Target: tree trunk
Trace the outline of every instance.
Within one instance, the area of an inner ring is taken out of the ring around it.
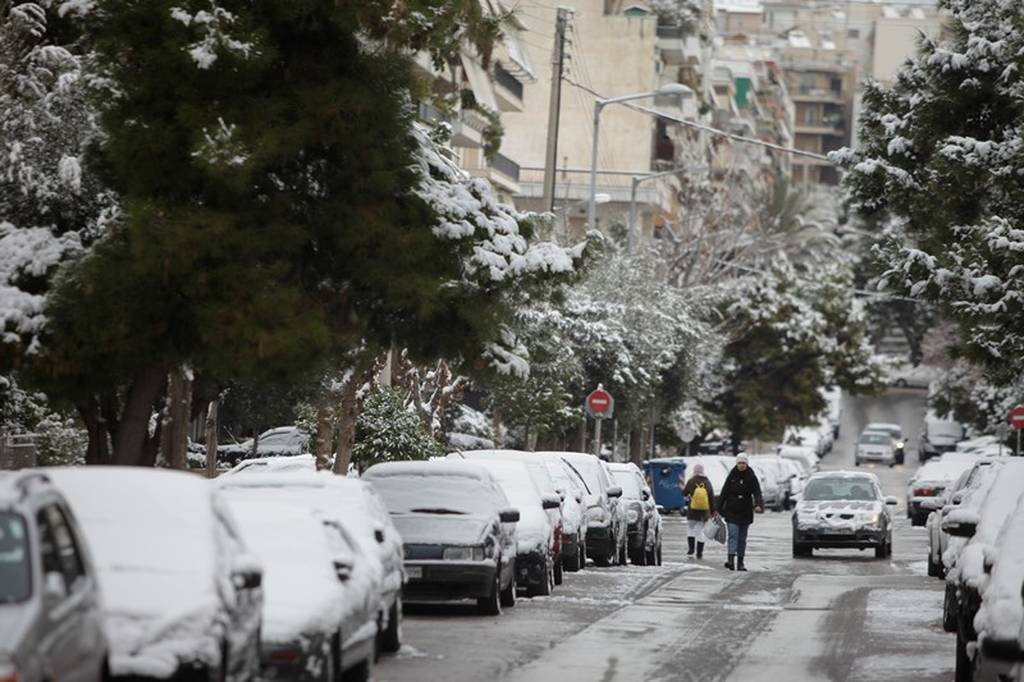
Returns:
[[[150,449],[155,455],[155,444],[149,442],[149,422],[154,407],[164,390],[166,379],[166,370],[157,366],[151,366],[140,371],[133,381],[126,395],[122,417],[117,427],[112,460],[114,464],[134,466],[144,465],[150,458]]]
[[[254,459],[258,457],[258,449],[260,433],[260,427],[255,427],[253,432],[252,439],[252,446],[250,454],[251,458]]]
[[[643,435],[644,431],[641,425],[634,425],[629,432],[629,455],[630,461],[639,466],[640,466],[644,458],[644,439]]]
[[[352,456],[352,450],[354,443],[357,417],[358,419],[357,394],[361,377],[361,373],[354,371],[342,391],[340,411],[338,444],[334,464],[334,473],[341,475],[347,475]]]
[[[317,422],[317,438],[315,450],[315,462],[317,470],[329,470],[331,466],[330,457],[332,448],[334,429],[334,416],[328,399],[324,398],[318,407]]]
[[[215,399],[209,402],[207,412],[205,427],[206,439],[206,474],[209,479],[215,478],[217,473],[218,417],[219,400]]]
[[[170,374],[168,388],[167,413],[163,429],[161,447],[165,461],[171,468],[184,470],[188,468],[187,455],[188,428],[190,423],[192,395],[192,381],[186,369],[178,366]]]
[[[503,446],[503,440],[501,436],[502,418],[500,411],[496,408],[492,411],[492,428],[494,435],[495,446],[499,448]]]
[[[91,398],[87,401],[76,406],[77,410],[87,431],[88,439],[86,455],[86,465],[102,465],[110,463],[109,442],[109,437],[98,402],[95,398]]]
[[[588,419],[585,415],[581,420],[577,434],[576,445],[576,452],[588,452],[587,445],[587,421]]]

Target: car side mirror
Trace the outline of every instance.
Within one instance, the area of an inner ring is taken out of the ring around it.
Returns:
[[[252,590],[260,587],[262,583],[262,573],[257,570],[236,570],[232,575],[232,583],[237,590]]]
[[[338,558],[340,559],[335,559],[333,563],[336,575],[340,582],[347,582],[351,577],[353,568],[353,564],[351,560]]]
[[[952,496],[951,501],[951,505],[956,506],[960,505],[962,501],[962,495],[959,493],[957,493]]]
[[[517,523],[520,519],[520,513],[518,509],[506,509],[499,512],[499,518],[502,523]]]
[[[977,528],[977,524],[973,521],[953,519],[948,518],[942,522],[942,530],[951,536],[969,538],[973,537]]]
[[[622,496],[622,488],[618,486],[612,486],[607,489],[607,496],[610,498],[618,498]]]
[[[377,543],[383,543],[385,540],[385,532],[381,529],[375,529],[374,534],[375,539]]]
[[[546,510],[561,508],[561,499],[558,495],[548,494],[542,495],[542,507]]]
[[[885,504],[891,506],[895,506],[899,504],[899,500],[894,496],[887,496],[885,499]]]
[[[54,601],[62,601],[69,595],[64,577],[61,573],[54,571],[45,573],[44,585],[45,593],[48,598]]]
[[[666,512],[665,507],[659,504],[655,506],[658,513],[664,515]]]

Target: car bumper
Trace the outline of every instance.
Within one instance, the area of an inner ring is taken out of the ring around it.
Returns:
[[[325,635],[320,634],[294,641],[262,641],[260,646],[261,662],[261,679],[266,680],[312,681],[321,680],[331,652],[330,639]]]
[[[850,530],[832,528],[802,528],[794,530],[794,538],[797,543],[817,548],[869,548],[878,546],[884,542],[886,535],[882,529],[864,527]]]
[[[483,561],[460,561],[424,560],[422,561],[406,561],[404,565],[407,581],[403,588],[403,600],[411,602],[422,601],[436,601],[488,597],[493,589],[497,567],[493,560]]]
[[[586,537],[586,544],[587,554],[594,557],[599,557],[609,554],[615,546],[615,540],[611,525],[601,526],[592,525],[588,527]]]
[[[627,543],[629,548],[633,550],[641,548],[645,545],[646,537],[644,531],[644,526],[639,522],[631,524],[627,527]]]
[[[895,463],[896,459],[895,453],[859,453],[856,455],[856,459],[861,462],[868,463],[872,462],[886,464],[890,464]]]

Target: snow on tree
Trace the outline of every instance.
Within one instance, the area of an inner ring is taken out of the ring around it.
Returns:
[[[370,392],[365,401],[356,423],[355,443],[352,453],[352,460],[361,470],[380,462],[415,459],[425,460],[432,456],[442,456],[445,450],[425,426],[417,414],[406,406],[399,392],[390,388],[379,388]]]
[[[84,64],[90,59],[54,42],[47,25],[53,17],[41,5],[30,2],[12,5],[0,19],[0,364],[10,364],[21,356],[38,354],[46,318],[46,306],[51,277],[62,262],[82,255],[90,244],[104,233],[117,216],[117,200],[83,161],[89,147],[101,137],[95,110],[90,101],[89,76]]]
[[[920,53],[903,66],[891,88],[872,82],[865,89],[859,148],[836,151],[832,158],[848,169],[847,184],[861,211],[868,215],[889,214],[900,220],[902,229],[878,249],[888,266],[882,283],[899,292],[937,303],[960,323],[963,352],[973,360],[986,364],[995,380],[1011,380],[1021,374],[1024,343],[1024,188],[1018,179],[1024,171],[1024,121],[1020,107],[1024,81],[1019,57],[1024,50],[1024,4],[999,0],[940,0],[940,7],[949,12],[952,28],[948,40],[922,39]]]

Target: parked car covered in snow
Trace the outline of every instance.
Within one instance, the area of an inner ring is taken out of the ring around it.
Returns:
[[[878,479],[874,474],[857,472],[828,472],[814,475],[808,481],[801,500],[792,516],[792,548],[794,557],[811,556],[815,548],[837,548],[874,549],[876,558],[886,558],[892,554],[892,517],[889,507],[899,504],[897,498],[883,495]]]
[[[977,460],[975,456],[951,452],[943,455],[938,460],[930,460],[919,468],[909,480],[907,486],[907,516],[915,527],[924,525],[930,513],[935,510],[936,505],[931,504],[923,506],[925,501],[941,497],[947,487],[954,484],[964,472],[970,469]]]
[[[759,482],[765,507],[778,511],[783,511],[788,485],[788,474],[784,478],[780,466],[775,462],[767,459],[763,456],[750,456],[750,467],[754,470]]]
[[[309,467],[304,470],[285,470],[282,474],[272,467],[248,467],[242,475],[225,475],[216,480],[219,486],[230,490],[240,488],[257,492],[266,491],[267,496],[285,500],[306,508],[320,519],[340,524],[347,541],[356,545],[360,553],[348,585],[376,586],[376,597],[370,607],[378,624],[377,645],[380,651],[392,653],[400,649],[401,594],[404,578],[402,538],[393,523],[385,505],[371,484],[354,478],[342,477],[326,472],[316,472],[310,455],[283,459],[292,460],[309,457]],[[283,458],[269,458],[272,463]],[[363,598],[374,597],[360,593]]]
[[[833,443],[832,428],[828,425],[824,424],[817,426],[795,427],[786,428],[782,443],[789,445],[798,445],[813,449],[819,458],[824,456],[832,449]]]
[[[791,445],[782,445],[778,447],[777,453],[780,457],[794,461],[800,466],[804,478],[809,477],[818,470],[820,459],[813,449],[805,446]]]
[[[516,525],[520,518],[520,511],[514,508],[492,474],[477,463],[452,461],[394,462],[373,465],[361,479],[372,484],[383,500],[403,541],[406,582],[403,592],[404,601],[430,601],[475,598],[481,611],[490,615],[500,615],[502,607],[515,605],[517,533]]]
[[[559,553],[560,516],[557,512],[562,502],[555,492],[545,493],[535,480],[542,473],[547,476],[541,464],[534,462],[513,461],[490,458],[482,458],[475,461],[490,472],[501,487],[512,506],[519,510],[520,518],[516,528],[517,537],[516,566],[517,585],[526,589],[528,596],[543,596],[550,595],[555,584],[556,565],[560,576],[561,570]]]
[[[533,465],[530,470],[532,478],[542,493],[559,495],[561,504],[557,511],[552,509],[548,513],[557,518],[560,525],[559,542],[555,572],[555,583],[562,584],[562,570],[577,571],[585,565],[584,541],[586,529],[584,523],[585,510],[583,504],[586,487],[580,476],[559,457],[551,453],[540,453],[511,450],[472,450],[448,454],[448,458],[472,460],[487,459],[499,459],[524,462]],[[543,474],[532,467],[538,466],[543,467]]]
[[[52,679],[98,682],[107,679],[107,661],[109,646],[104,630],[98,579],[85,538],[64,498],[45,474],[27,469],[22,472],[0,474],[0,624],[0,679],[22,682],[41,682]]]
[[[639,468],[634,463],[612,463],[608,465],[616,482],[623,490],[622,499],[626,502],[627,516],[627,548],[630,560],[634,565],[660,565],[662,556],[661,517],[651,492]]]
[[[261,637],[262,675],[264,679],[323,680],[338,679],[344,670],[347,679],[368,680],[372,669],[377,625],[378,586],[379,574],[360,580],[354,576],[358,565],[368,560],[341,525],[329,518],[318,516],[304,503],[307,491],[293,488],[228,485],[221,488],[245,538],[264,566],[264,607]]]
[[[948,514],[942,524],[943,530],[953,536],[966,539],[966,543],[953,562],[948,562],[947,580],[947,596],[953,598],[952,611],[957,638],[956,647],[957,680],[969,680],[973,678],[974,658],[978,636],[976,618],[981,607],[983,591],[989,583],[994,558],[998,556],[1002,548],[999,543],[1001,530],[1024,496],[1024,458],[1007,458],[996,473],[981,505],[968,507],[962,505]]]
[[[1024,648],[1020,644],[1019,636],[1024,626],[1024,538],[1024,495],[1021,496],[1014,511],[1004,523],[995,542],[996,551],[990,552],[984,557],[986,574],[978,584],[981,604],[973,623],[980,646],[975,656],[973,670],[976,678],[983,680],[1013,680],[1015,667],[1024,665]]]
[[[871,422],[864,428],[864,432],[872,431],[889,433],[892,437],[894,442],[894,447],[895,463],[901,465],[905,463],[906,441],[902,428],[899,424],[882,422]]]
[[[118,467],[71,467],[46,470],[49,477],[69,502],[92,551],[103,599],[105,627],[111,644],[109,667],[114,678],[253,680],[259,673],[259,637],[263,605],[262,568],[245,543],[221,493],[195,474],[157,469]]]
[[[624,558],[626,553],[627,534],[625,509],[616,503],[622,494],[622,488],[612,482],[603,463],[595,456],[583,453],[562,452],[557,454],[578,473],[585,483],[589,492],[585,497],[586,505],[586,553],[598,566],[607,566]]]
[[[964,433],[963,425],[957,421],[940,418],[930,411],[924,420],[920,436],[918,455],[920,461],[924,462],[928,459],[956,449],[956,445],[963,439]]]
[[[257,443],[251,438],[239,443],[219,445],[217,449],[217,459],[219,463],[230,466],[235,466],[240,460],[259,457],[274,457],[299,455],[308,452],[310,435],[294,426],[286,426],[269,429],[260,434]]]
[[[896,465],[896,442],[890,433],[882,431],[871,431],[865,430],[860,435],[856,446],[854,462],[857,467],[865,463],[878,463],[892,467]]]

